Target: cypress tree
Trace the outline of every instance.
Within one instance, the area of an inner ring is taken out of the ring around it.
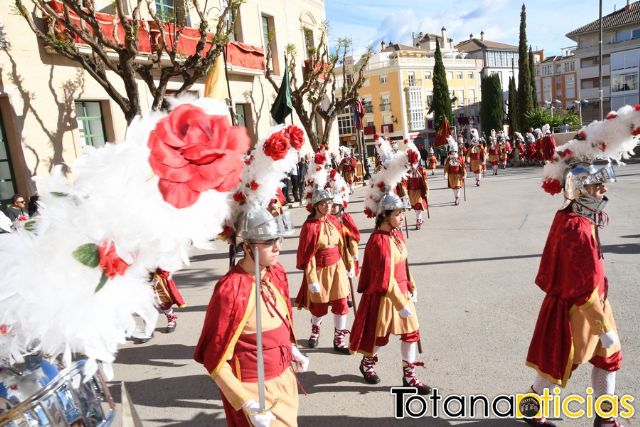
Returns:
[[[532,109],[538,107],[538,102],[536,84],[535,67],[535,63],[533,53],[531,46],[529,46],[529,54],[528,56],[531,81],[532,101]]]
[[[510,76],[509,81],[508,104],[509,109],[508,111],[508,115],[510,130],[510,134],[513,136],[519,127],[518,124],[518,113],[517,96],[518,94],[516,88],[515,77]]]
[[[502,90],[499,76],[496,73],[482,78],[481,85],[481,94],[482,98],[480,111],[482,128],[486,135],[490,134],[491,129],[501,130],[504,116]]]
[[[527,122],[526,115],[532,108],[531,78],[529,64],[529,57],[527,45],[526,26],[526,8],[523,3],[521,11],[521,20],[520,24],[518,68],[519,69],[518,84],[518,124],[521,130],[527,130]]]
[[[435,61],[432,81],[433,83],[433,99],[429,111],[434,113],[434,129],[439,129],[442,121],[446,117],[450,124],[452,124],[452,113],[451,100],[448,86],[446,73],[438,40],[436,40],[436,48],[434,56]]]

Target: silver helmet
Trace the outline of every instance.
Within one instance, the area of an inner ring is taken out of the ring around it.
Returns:
[[[616,181],[615,173],[610,163],[599,163],[593,164],[585,162],[581,162],[573,165],[570,170],[565,175],[564,196],[567,201],[565,206],[573,201],[574,211],[580,215],[590,218],[597,223],[598,215],[604,208],[608,200],[606,197],[600,198],[592,196],[585,188],[585,185],[594,184],[600,184]]]
[[[316,206],[315,205],[323,200],[332,199],[334,198],[333,194],[331,190],[327,188],[323,188],[316,186],[313,191],[312,200],[312,205]]]
[[[409,209],[410,205],[406,197],[400,197],[396,194],[386,193],[382,198],[379,204],[379,213],[392,210],[399,209]]]
[[[336,204],[343,205],[344,201],[342,195],[338,192],[337,192],[333,194],[332,200],[333,204]]]
[[[243,211],[237,221],[236,226],[236,233],[239,238],[243,240],[256,240],[261,241],[274,239],[289,234],[293,231],[293,227],[288,211],[275,217],[265,209],[257,205],[252,205]]]

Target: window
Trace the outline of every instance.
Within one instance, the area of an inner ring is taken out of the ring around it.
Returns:
[[[576,94],[575,87],[575,75],[571,74],[572,75],[567,75],[564,77],[565,81],[565,97],[569,99],[571,99],[575,98]]]
[[[0,116],[0,201],[5,202],[9,201],[16,192],[13,170],[11,162],[8,144],[2,120]]]
[[[231,10],[228,11],[227,18],[227,29],[230,30],[230,41],[242,42],[243,40],[241,28],[240,9],[237,9],[234,17]]]
[[[188,10],[188,3],[184,0],[155,0],[155,11],[157,15],[161,20],[175,22],[181,25],[191,26]]]
[[[366,99],[363,101],[363,105],[365,112],[366,113],[373,113],[373,107],[372,102],[370,99]]]
[[[460,72],[456,72],[456,78],[461,80],[462,78],[463,80],[463,72],[459,71]]]
[[[92,146],[98,148],[104,146],[106,142],[105,135],[105,131],[101,104],[97,101],[75,101],[76,118],[81,137],[85,145]]]
[[[415,80],[415,73],[413,72],[408,72],[408,86],[415,86],[416,81]]]
[[[476,103],[475,102],[475,89],[469,89],[468,94],[468,100],[470,104]]]
[[[424,78],[427,79],[432,79],[432,72],[430,71],[425,71],[424,74]]]
[[[459,90],[458,91],[458,97],[457,95],[458,100],[459,101],[457,101],[459,105],[464,105],[465,101],[464,95],[464,91],[465,90],[461,89]]]
[[[382,75],[380,76],[379,77],[379,81],[382,85],[383,84],[387,83],[387,75]]]
[[[307,27],[303,28],[305,45],[306,59],[310,60],[315,52],[315,46],[313,38],[313,31]]]
[[[265,50],[265,57],[266,55],[266,50],[269,49],[271,50],[270,64],[268,64],[276,75],[280,74],[276,41],[274,21],[273,17],[264,14],[261,16],[263,39],[263,46]]]
[[[433,98],[433,93],[432,91],[428,91],[427,94],[427,104],[430,106],[432,104]]]
[[[614,92],[628,91],[637,89],[638,73],[628,73],[626,74],[620,74],[611,76],[612,82],[611,91]],[[604,80],[603,83],[604,86]]]
[[[631,39],[631,31],[629,30],[620,30],[615,33],[613,42],[616,43],[627,41]]]
[[[235,109],[237,121],[239,126],[247,127],[247,119],[245,107],[245,104],[235,104]]]
[[[472,80],[473,78],[474,80],[474,73],[472,72],[468,72],[468,76],[467,74],[468,79]]]
[[[389,111],[391,110],[390,103],[388,95],[381,95],[380,100],[380,110],[383,111]]]
[[[555,69],[555,73],[557,74],[561,73],[561,64],[556,64]]]
[[[353,116],[350,114],[347,114],[338,116],[338,125],[339,135],[345,135],[354,134],[353,120]]]
[[[447,71],[447,78],[448,80],[452,80],[453,78],[453,72],[449,71],[448,73]]]

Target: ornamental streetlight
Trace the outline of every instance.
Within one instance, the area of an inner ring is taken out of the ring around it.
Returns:
[[[579,110],[579,117],[580,123],[580,127],[581,129],[583,125],[582,114],[582,106],[583,104],[587,104],[590,102],[586,99],[576,99],[578,100],[574,100],[574,104],[578,106]]]

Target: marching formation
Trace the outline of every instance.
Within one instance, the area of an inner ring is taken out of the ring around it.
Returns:
[[[175,330],[177,318],[171,307],[186,304],[170,276],[188,261],[187,248],[192,244],[207,245],[213,236],[229,244],[230,268],[214,287],[194,355],[220,390],[228,426],[296,426],[299,403],[297,374],[315,368],[295,340],[294,321],[309,321],[308,349],[317,347],[330,310],[333,318],[333,350],[341,359],[358,353],[361,357],[352,365],[367,385],[381,382],[376,366],[392,336],[399,337],[398,384],[427,396],[433,390],[425,379],[417,299],[421,285],[411,274],[405,233],[408,209],[415,210],[417,231],[429,216],[429,169],[433,176],[437,161],[432,148],[425,159],[410,140],[400,144],[376,136],[377,166],[365,188],[364,212],[374,227],[360,256],[361,233],[348,209],[357,163],[348,148],[337,168],[332,168],[323,149],[314,154],[301,181],[308,216],[300,228],[295,267],[303,273],[294,307],[308,311],[310,318],[293,311],[288,274],[279,261],[282,240],[294,230],[281,189],[281,180],[297,165],[305,133],[294,125],[278,125],[250,151],[245,129],[229,125],[222,106],[210,100],[176,105],[170,114],[135,120],[121,145],[90,152],[75,182],[67,185],[58,175],[44,198],[46,208],[41,215],[10,236],[0,249],[0,297],[5,311],[0,318],[0,425],[44,425],[48,410],[43,402],[30,402],[28,391],[44,387],[76,363],[75,354],[83,354],[84,378],[108,379],[117,345],[137,329],[133,316],[143,317],[145,337],[149,338],[159,312],[166,315],[168,332]],[[491,132],[488,146],[473,128],[469,147],[449,137],[443,172],[457,206],[466,195],[467,164],[479,187],[489,161],[494,176],[511,162],[545,163],[542,188],[550,194],[563,193],[564,201],[551,226],[535,282],[545,293],[525,363],[537,371],[529,392],[539,394],[555,385],[565,387],[576,367],[591,362],[594,396],[615,395],[615,377],[622,360],[620,342],[610,302],[599,231],[606,223],[606,183],[616,180],[610,160],[619,161],[634,149],[640,129],[640,108],[626,107],[580,130],[575,139],[557,148],[548,129],[511,141],[501,132]],[[121,193],[100,185],[113,166],[123,175],[117,183],[133,204],[145,202],[159,213],[151,225],[144,216],[130,216],[129,209],[103,212]],[[98,425],[92,411],[64,411],[68,425]],[[80,328],[74,306],[96,311],[94,324]],[[36,316],[39,305],[33,296],[34,290],[49,295],[53,306]],[[620,426],[615,417],[597,417],[595,426]],[[554,425],[543,416],[523,419],[532,426]],[[99,397],[78,393],[77,400],[99,407]],[[59,225],[59,218],[72,218],[71,211],[84,213],[83,218]],[[51,280],[61,290],[58,296],[41,283]],[[36,262],[51,258],[43,268],[32,269]],[[100,420],[109,422],[109,411],[100,411]],[[77,384],[68,377],[65,387]],[[71,285],[65,274],[75,277]]]

